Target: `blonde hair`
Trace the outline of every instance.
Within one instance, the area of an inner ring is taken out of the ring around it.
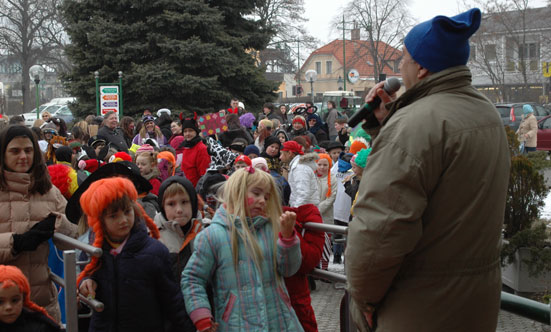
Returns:
[[[157,158],[158,153],[157,152],[145,151],[147,152],[142,152],[139,154],[135,156],[135,162],[137,162],[137,159],[141,157],[142,158],[147,158],[149,162],[150,162],[152,166],[156,167],[158,163]]]
[[[273,233],[273,265],[274,271],[277,271],[276,259],[277,253],[277,241],[279,230],[279,219],[282,213],[282,209],[278,190],[273,178],[269,173],[247,167],[236,171],[227,181],[224,185],[223,198],[225,205],[230,226],[230,237],[232,249],[232,257],[235,266],[237,266],[239,254],[239,237],[243,241],[245,249],[252,258],[256,266],[260,271],[260,265],[264,258],[260,247],[251,229],[246,221],[247,219],[246,201],[248,188],[254,186],[258,186],[264,188],[269,188],[270,197],[266,203],[267,217],[270,221]],[[241,220],[241,231],[236,227],[235,223],[237,219]]]

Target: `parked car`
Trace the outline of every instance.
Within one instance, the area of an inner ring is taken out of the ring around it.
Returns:
[[[537,150],[551,151],[551,116],[547,116],[538,121],[537,146]]]
[[[516,131],[518,128],[522,120],[523,110],[522,111],[523,105],[528,104],[532,106],[535,112],[536,119],[540,120],[541,119],[551,114],[551,110],[548,109],[538,104],[530,102],[524,103],[504,103],[494,104],[497,110],[501,117],[502,121],[505,126],[509,126],[512,130]]]
[[[65,97],[63,98],[54,98],[49,102],[44,104],[39,107],[40,114],[40,118],[45,111],[49,112],[53,117],[62,118],[68,125],[74,121],[74,117],[68,105],[77,99],[73,97]],[[31,128],[37,118],[36,113],[36,108],[31,111],[32,112],[22,114],[25,119],[25,125]]]

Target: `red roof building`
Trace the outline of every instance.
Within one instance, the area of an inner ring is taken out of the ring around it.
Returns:
[[[345,48],[346,62],[343,61],[343,41],[338,39],[312,52],[303,65],[301,69],[301,74],[300,81],[304,91],[304,95],[311,93],[311,87],[309,81],[305,79],[305,73],[309,70],[314,70],[317,74],[316,80],[313,84],[314,95],[320,95],[324,92],[345,89],[349,91],[353,91],[358,95],[360,95],[370,88],[383,77],[376,77],[375,62],[370,54],[369,50],[372,46],[377,49],[379,56],[379,63],[384,59],[384,67],[380,76],[393,77],[401,77],[399,70],[399,63],[402,57],[401,51],[383,42],[372,42],[364,40],[345,40]],[[346,71],[346,89],[344,81]]]

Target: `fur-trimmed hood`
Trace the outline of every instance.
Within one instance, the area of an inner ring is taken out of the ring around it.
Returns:
[[[314,172],[317,168],[317,161],[319,158],[318,154],[314,152],[310,152],[300,156],[298,162],[299,164],[303,164],[309,166]]]

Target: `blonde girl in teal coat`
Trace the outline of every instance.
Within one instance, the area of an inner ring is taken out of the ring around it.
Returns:
[[[294,231],[296,216],[293,212],[282,212],[279,194],[275,182],[269,173],[249,167],[236,171],[227,181],[224,188],[224,204],[217,211],[210,226],[201,232],[196,238],[194,252],[182,274],[181,285],[183,291],[187,310],[198,331],[303,331],[290,302],[283,278],[294,275],[298,270],[302,261],[299,240]],[[207,281],[212,284],[214,296],[214,309],[210,306],[206,290]]]

